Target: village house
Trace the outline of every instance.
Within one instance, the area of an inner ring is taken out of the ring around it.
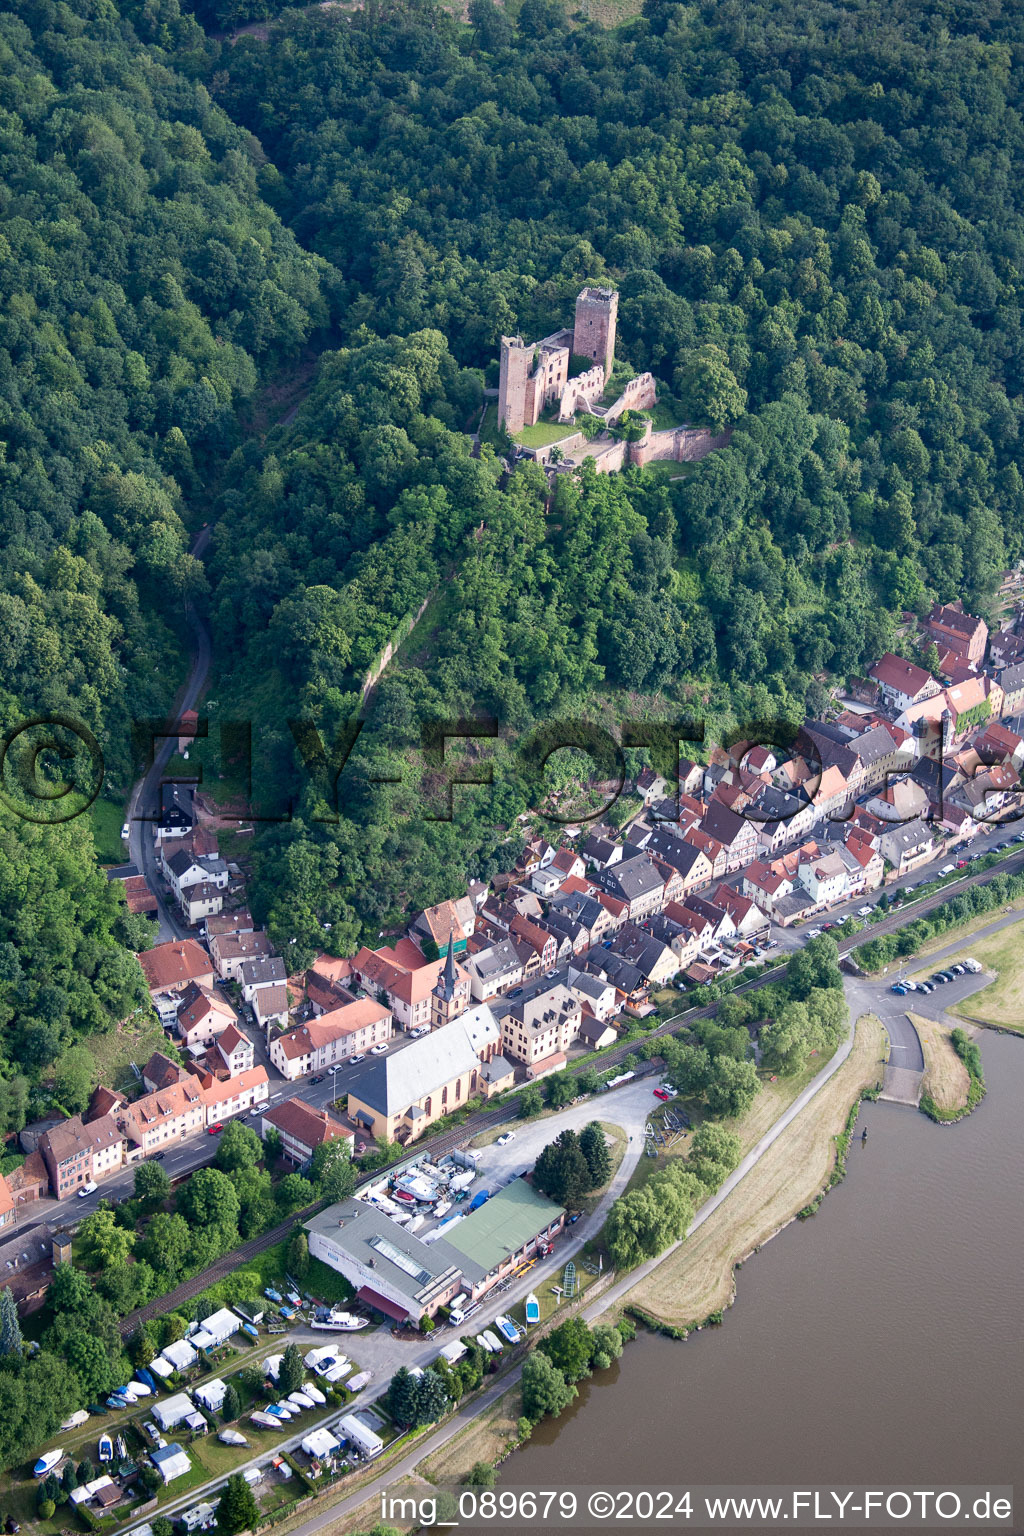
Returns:
[[[662,909],[664,883],[659,873],[646,853],[638,851],[610,866],[599,870],[593,876],[594,884],[606,893],[624,903],[630,920],[639,920]]]
[[[151,995],[155,1001],[181,992],[190,983],[209,988],[213,985],[213,969],[210,957],[200,945],[191,939],[169,941],[137,955]]]
[[[285,985],[287,975],[284,960],[275,956],[262,956],[255,959],[243,961],[237,975],[244,1001],[251,1005],[260,989]]]
[[[176,1021],[177,1032],[186,1047],[208,1047],[217,1036],[235,1022],[236,1016],[230,1004],[211,988],[190,983],[182,994]]]
[[[78,1114],[43,1133],[39,1140],[38,1149],[44,1161],[54,1196],[60,1200],[90,1181],[99,1182],[123,1166],[125,1151],[125,1137],[115,1114],[107,1114],[86,1124]]]
[[[922,628],[928,639],[934,642],[940,654],[940,666],[945,670],[948,659],[965,662],[976,668],[980,667],[984,659],[988,638],[988,628],[982,619],[965,613],[961,601],[948,604],[936,604],[924,621]]]
[[[324,1071],[356,1054],[366,1054],[374,1045],[386,1043],[393,1037],[392,1015],[387,1007],[368,997],[363,997],[340,1007],[291,1030],[277,1035],[270,1042],[269,1053],[271,1062],[289,1082],[314,1072]]]
[[[584,1015],[580,1031],[581,1036],[591,1043],[589,1035],[585,1035],[587,1015],[603,1024],[613,1018],[617,1010],[616,990],[610,982],[585,971],[581,971],[570,965],[568,969],[568,988],[579,1001]]]
[[[168,1143],[185,1138],[207,1128],[207,1111],[201,1083],[197,1078],[186,1076],[175,1083],[146,1095],[125,1107],[121,1116],[121,1124],[129,1145],[129,1159],[133,1151],[145,1157],[166,1147]]]
[[[1024,711],[1024,660],[1020,660],[1000,668],[995,675],[1003,694],[1002,712],[1003,717],[1013,717]]]
[[[287,1023],[291,1007],[291,1000],[288,988],[284,983],[261,987],[255,991],[251,1005],[255,1023],[265,1035],[274,1026],[284,1027]]]
[[[620,956],[637,969],[650,987],[660,987],[673,978],[680,968],[679,956],[669,944],[629,922],[622,928],[612,941],[610,953]]]
[[[408,1031],[430,1024],[435,1011],[433,993],[444,970],[447,957],[425,962],[419,955],[420,965],[415,969],[410,969],[397,957],[402,953],[400,940],[393,950],[372,951],[364,947],[360,949],[352,961],[353,973],[367,990],[387,1005],[398,1028]],[[468,1006],[470,999],[470,977],[460,964],[454,964],[455,977],[451,1007],[451,1016]]]
[[[910,823],[887,828],[879,837],[879,851],[893,869],[895,878],[910,872],[925,863],[932,857],[935,848],[934,835],[929,825],[922,821],[916,820]]]
[[[243,932],[212,933],[208,923],[207,936],[211,957],[218,973],[224,981],[239,980],[241,969],[247,961],[272,956],[273,950],[268,936],[262,929]]]
[[[701,822],[700,830],[714,838],[723,845],[726,855],[726,873],[730,873],[750,863],[757,855],[757,827],[754,822],[743,817],[719,802],[711,802]]]
[[[581,1020],[581,1002],[564,982],[560,982],[522,998],[514,998],[511,994],[501,999],[494,1009],[500,1027],[502,1054],[525,1064],[528,1076],[537,1078],[565,1066],[567,1052],[578,1036]]]
[[[523,976],[523,967],[515,947],[508,939],[489,944],[476,952],[468,954],[461,963],[469,979],[472,999],[479,1002],[489,1000],[519,983]]]
[[[427,959],[434,960],[445,957],[450,940],[456,956],[460,957],[465,953],[468,940],[475,930],[476,912],[472,902],[467,896],[454,901],[445,901],[425,910],[416,918],[409,931],[410,937]]]
[[[847,871],[845,863],[835,851],[822,852],[815,857],[802,860],[798,866],[797,874],[799,881],[809,893],[816,907],[825,907],[833,904],[845,896],[847,888]]]
[[[354,999],[354,995],[346,983],[356,986],[350,960],[320,954],[305,974],[305,994],[311,1013],[316,1017]]]
[[[233,1023],[217,1037],[210,1053],[219,1057],[223,1065],[223,1070],[228,1077],[238,1077],[251,1069],[255,1063],[255,1048],[253,1042],[238,1028],[237,1024]]]
[[[743,893],[750,898],[769,915],[773,914],[777,902],[793,890],[793,882],[784,871],[775,869],[766,862],[757,860],[744,870],[742,885]]]
[[[261,1122],[261,1134],[265,1139],[270,1129],[276,1131],[281,1140],[283,1155],[290,1161],[301,1167],[308,1163],[317,1147],[329,1142],[344,1141],[350,1156],[354,1149],[354,1134],[325,1110],[317,1110],[298,1099],[290,1099],[274,1107],[264,1110]]]
[[[940,685],[926,670],[888,651],[883,657],[870,668],[868,675],[876,682],[880,694],[897,716],[916,703],[940,692]]]

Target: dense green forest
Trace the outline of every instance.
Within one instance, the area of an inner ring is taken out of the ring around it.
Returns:
[[[328,319],[331,273],[326,263],[303,251],[255,191],[259,151],[197,80],[188,80],[106,3],[36,4],[20,2],[0,9],[0,714],[9,733],[26,717],[68,715],[92,732],[102,746],[108,795],[122,799],[131,779],[130,720],[161,713],[183,676],[182,600],[206,585],[202,569],[188,553],[188,526],[238,433],[237,411],[256,391],[262,371],[280,366]],[[5,758],[0,809],[0,1132],[15,1130],[48,1103],[48,1084],[73,1041],[124,1017],[147,999],[131,950],[147,942],[149,924],[132,916],[96,867],[88,816],[48,827],[52,806],[26,795],[14,769],[23,735]],[[64,778],[60,759],[43,754],[36,791]],[[177,30],[181,42],[199,29],[189,20]]]
[[[293,426],[237,454],[228,471],[213,569],[218,643],[233,697],[252,698],[263,721],[269,785],[285,783],[294,757],[279,701],[298,699],[330,738],[360,710],[362,677],[401,619],[435,594],[421,627],[381,683],[350,765],[341,822],[314,829],[315,798],[299,803],[300,822],[262,837],[260,888],[276,934],[308,952],[329,921],[338,947],[507,858],[503,832],[531,799],[507,763],[494,793],[457,796],[454,824],[425,821],[408,754],[423,714],[492,714],[509,730],[583,709],[698,711],[712,720],[796,717],[822,708],[828,676],[856,673],[888,646],[899,612],[957,596],[986,610],[1002,569],[1021,552],[1021,217],[1020,16],[1010,7],[645,5],[644,16],[612,32],[565,15],[555,0],[523,0],[514,23],[492,0],[472,0],[468,27],[425,0],[288,13],[261,38],[206,44],[203,76],[215,100],[256,136],[269,159],[258,184],[304,245],[331,262],[342,282],[341,350],[325,360],[318,386]],[[584,281],[609,280],[620,289],[619,355],[657,375],[697,420],[734,419],[733,444],[672,485],[649,473],[560,485],[549,507],[539,477],[519,471],[506,487],[490,457],[468,462],[453,433],[477,420],[472,375],[491,383],[500,333],[543,334],[566,319]],[[367,785],[356,764],[378,778],[405,774],[405,787]]]
[[[181,5],[175,0],[0,5],[4,54],[4,587],[5,712],[68,708],[102,739],[115,790],[131,777],[124,720],[160,707],[180,674],[180,611],[186,594],[209,603],[217,650],[210,719],[255,721],[255,788],[270,811],[294,797],[294,820],[262,827],[255,842],[255,910],[298,963],[325,941],[338,950],[514,858],[516,817],[537,799],[508,746],[494,745],[495,787],[458,793],[448,822],[435,763],[423,784],[415,748],[424,716],[491,716],[509,736],[563,715],[703,714],[716,727],[753,715],[793,720],[824,705],[829,678],[858,672],[890,643],[899,611],[958,596],[986,611],[1003,567],[1020,554],[1021,216],[1020,14],[1009,5],[686,5],[649,0],[641,16],[610,32],[550,0],[472,1],[468,26],[427,0],[373,0],[362,9],[286,11],[263,34],[222,43],[212,32],[282,9],[268,0]],[[560,482],[552,500],[536,469],[507,476],[488,447],[474,459],[468,449],[502,331],[542,334],[566,320],[580,284],[599,279],[620,289],[619,357],[654,372],[695,421],[733,420],[733,444],[672,483],[652,472]],[[72,980],[93,977],[74,945],[92,920],[109,946],[125,921],[91,916],[99,887],[77,912],[41,999],[38,957],[0,983],[9,1029],[47,1027],[61,1049],[82,1025]],[[289,718],[311,719],[328,748],[366,716],[333,808],[332,769],[302,777]],[[321,357],[311,395],[295,417],[269,433],[253,430],[252,402],[264,384],[308,371],[310,349]],[[363,682],[384,647],[426,600],[424,617],[365,705]],[[187,554],[189,531],[208,518],[217,524],[205,574]],[[34,841],[12,820],[8,834],[29,861]]]

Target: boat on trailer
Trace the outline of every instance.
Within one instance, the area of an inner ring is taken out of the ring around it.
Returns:
[[[39,1458],[34,1465],[33,1474],[34,1478],[43,1478],[53,1470],[64,1459],[65,1453],[62,1448],[55,1448]]]
[[[340,1311],[334,1308],[318,1308],[309,1324],[312,1329],[324,1331],[356,1331],[369,1326],[369,1319],[360,1317],[346,1311]]]

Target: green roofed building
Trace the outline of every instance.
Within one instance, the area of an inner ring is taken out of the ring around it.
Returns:
[[[446,1245],[464,1257],[463,1277],[474,1298],[486,1292],[495,1281],[504,1277],[564,1228],[566,1211],[537,1191],[521,1177],[509,1183],[482,1206],[446,1232]]]
[[[311,1254],[347,1278],[359,1300],[396,1321],[417,1321],[425,1314],[432,1316],[459,1291],[467,1291],[475,1300],[537,1251],[543,1249],[564,1226],[566,1211],[531,1188],[523,1179],[516,1179],[472,1213],[446,1224],[442,1239],[427,1232],[427,1241],[406,1230],[369,1202],[353,1198],[334,1204],[305,1223]]]

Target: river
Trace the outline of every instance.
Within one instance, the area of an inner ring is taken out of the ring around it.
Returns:
[[[642,1334],[611,1369],[582,1384],[578,1400],[558,1421],[543,1421],[527,1446],[504,1463],[499,1487],[555,1488],[566,1481],[595,1487],[718,1484],[927,1486],[1009,1485],[1022,1465],[1021,1264],[1024,1257],[1024,1203],[1019,1182],[1024,1160],[1024,1041],[983,1033],[980,1040],[989,1091],[978,1111],[954,1127],[939,1127],[906,1108],[880,1103],[863,1106],[857,1128],[868,1126],[868,1144],[851,1147],[847,1177],[810,1221],[792,1224],[739,1271],[737,1299],[722,1327],[701,1331],[684,1343]]]

